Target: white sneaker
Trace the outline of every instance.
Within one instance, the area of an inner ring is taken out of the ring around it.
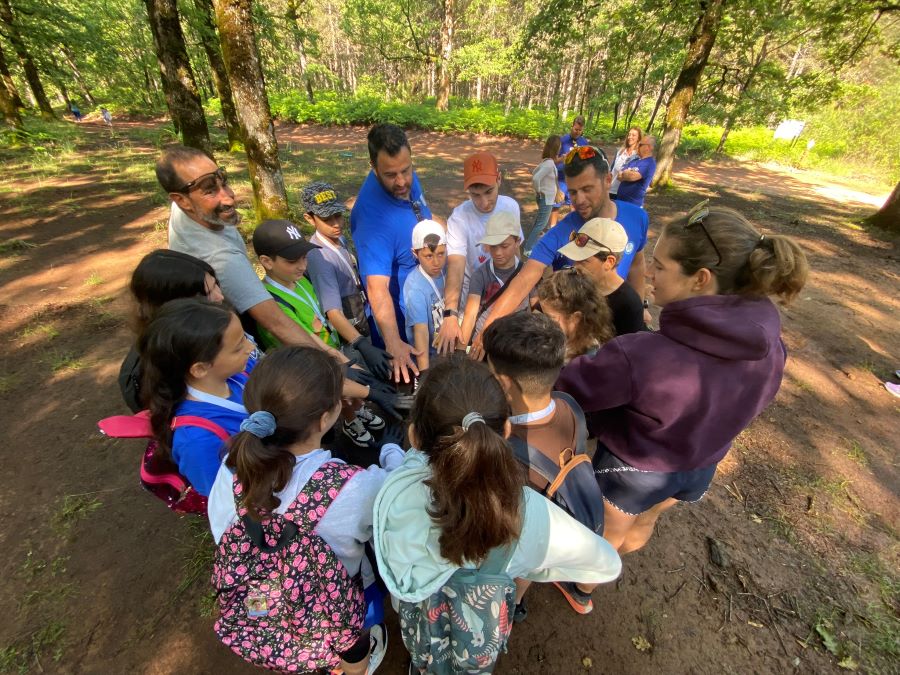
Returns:
[[[900,384],[891,383],[887,382],[883,384],[887,390],[896,397],[900,398]]]
[[[382,662],[387,649],[388,637],[385,624],[381,623],[375,625],[370,628],[370,645],[369,664],[367,668],[367,675],[372,675]]]
[[[356,412],[356,416],[369,431],[379,431],[385,427],[385,423],[384,419],[374,413],[366,406],[362,405]]]
[[[351,421],[343,421],[343,433],[356,445],[360,447],[369,447],[373,441],[373,437],[366,428],[358,417],[354,417]]]

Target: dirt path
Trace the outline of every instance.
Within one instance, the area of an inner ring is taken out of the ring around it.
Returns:
[[[595,593],[595,613],[579,618],[550,588],[536,588],[529,597],[529,619],[517,627],[497,673],[828,672],[859,664],[864,670],[888,672],[897,653],[898,485],[896,438],[898,403],[880,385],[900,364],[897,316],[900,294],[896,244],[852,224],[878,198],[822,177],[730,163],[680,163],[675,188],[648,198],[652,232],[705,196],[741,210],[765,230],[796,235],[809,253],[814,270],[809,286],[783,317],[790,357],[784,386],[775,403],[738,440],[702,504],[673,511],[646,549],[625,559],[626,572],[618,583]],[[48,672],[250,672],[213,639],[209,614],[208,551],[196,525],[175,517],[139,490],[135,478],[141,443],[109,441],[95,434],[96,419],[123,411],[114,381],[128,344],[126,284],[139,257],[164,243],[165,203],[153,184],[152,165],[163,132],[154,123],[121,124],[114,139],[100,126],[84,125],[72,145],[46,155],[0,152],[8,171],[0,183],[0,366],[0,410],[9,441],[1,452],[8,479],[0,494],[3,614],[17,618],[0,626],[0,670]],[[462,198],[462,159],[475,148],[493,150],[502,160],[506,190],[521,201],[526,224],[535,214],[529,174],[540,153],[537,143],[413,132],[411,138],[418,170],[434,212],[445,216]],[[355,193],[366,171],[365,129],[280,126],[278,131],[290,193],[312,176],[329,178],[346,196]],[[395,631],[384,673],[403,673],[405,656]],[[710,561],[709,540],[726,554],[724,567]],[[222,163],[237,170],[242,158],[223,156]],[[240,195],[249,195],[236,170]]]

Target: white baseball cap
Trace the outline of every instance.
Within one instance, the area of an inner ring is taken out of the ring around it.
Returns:
[[[480,245],[499,245],[510,236],[514,236],[517,240],[521,241],[519,234],[521,229],[519,219],[514,215],[507,211],[498,211],[492,215],[487,221],[485,228],[485,234],[477,243]]]
[[[447,243],[445,230],[443,226],[435,221],[426,219],[418,222],[412,232],[412,246],[413,250],[418,250],[424,248],[430,244],[435,246]],[[433,241],[425,242],[429,235],[434,235],[438,238],[436,244]]]
[[[628,236],[622,225],[612,219],[604,218],[594,218],[589,220],[572,236],[572,240],[557,251],[575,262],[585,260],[605,250],[615,255],[624,251],[628,243]]]

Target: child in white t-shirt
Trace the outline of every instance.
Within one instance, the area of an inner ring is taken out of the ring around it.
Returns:
[[[403,286],[401,300],[406,320],[407,341],[414,346],[418,354],[416,358],[418,368],[421,372],[428,368],[431,355],[436,353],[433,344],[434,337],[443,320],[446,252],[446,234],[443,226],[432,220],[424,220],[417,223],[412,233],[412,251],[419,263],[416,269],[409,273]]]

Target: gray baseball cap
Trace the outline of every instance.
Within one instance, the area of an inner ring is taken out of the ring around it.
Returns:
[[[321,218],[327,218],[338,213],[343,213],[348,210],[344,203],[338,199],[338,196],[332,185],[324,182],[313,182],[302,189],[301,195],[304,211],[315,215]]]

